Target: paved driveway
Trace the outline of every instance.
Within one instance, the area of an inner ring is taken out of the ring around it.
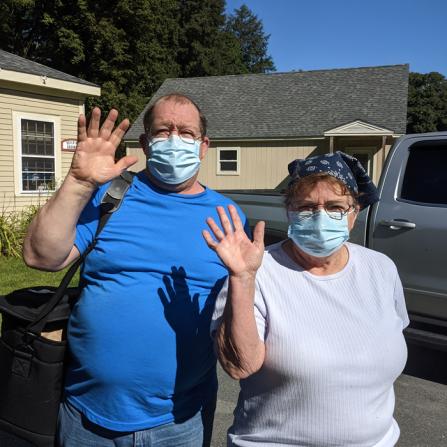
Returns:
[[[403,374],[398,380],[395,386],[396,398],[396,407],[395,416],[401,428],[401,437],[397,447],[447,447],[447,385],[437,383]],[[223,371],[219,369],[219,380],[220,385],[213,437],[212,447],[225,447],[225,433],[232,420],[232,413],[237,399],[238,389],[238,383],[229,378]]]

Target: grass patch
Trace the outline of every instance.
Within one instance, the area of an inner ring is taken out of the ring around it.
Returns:
[[[57,272],[45,272],[33,269],[26,266],[22,259],[18,258],[6,258],[0,256],[0,294],[4,295],[16,289],[41,285],[52,286],[58,286],[67,269]],[[76,286],[79,279],[79,273],[77,273],[71,281],[71,285]]]
[[[68,268],[58,272],[45,272],[33,269],[26,266],[22,259],[18,258],[7,258],[0,256],[0,295],[5,295],[16,289],[26,288],[36,286],[58,286]],[[71,281],[70,286],[77,286],[79,279],[79,272],[77,272]],[[1,313],[0,315],[0,326],[1,324]]]

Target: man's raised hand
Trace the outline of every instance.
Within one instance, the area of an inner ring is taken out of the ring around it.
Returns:
[[[133,156],[125,156],[115,163],[115,152],[130,124],[126,118],[115,127],[118,114],[117,110],[111,109],[101,128],[100,125],[101,110],[96,106],[92,112],[88,127],[85,115],[80,115],[78,122],[78,141],[76,150],[74,154],[71,167],[68,175],[77,181],[94,188],[110,180],[119,175],[130,166],[137,162],[137,158]]]
[[[203,230],[202,234],[209,247],[216,252],[229,271],[231,275],[241,277],[254,277],[261,264],[264,250],[264,222],[258,222],[253,233],[253,241],[250,241],[245,232],[236,208],[232,205],[228,205],[228,209],[233,223],[232,225],[223,207],[216,207],[223,230],[223,232],[211,217],[207,218],[207,223],[213,234],[214,239],[207,230]]]

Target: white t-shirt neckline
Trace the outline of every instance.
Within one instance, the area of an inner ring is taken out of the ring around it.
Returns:
[[[306,270],[300,265],[290,257],[283,247],[284,241],[278,243],[271,246],[272,250],[278,247],[281,255],[287,266],[293,269],[301,272],[305,275],[313,280],[320,281],[329,281],[337,279],[349,273],[352,267],[353,263],[352,259],[354,249],[353,244],[347,243],[343,244],[346,246],[348,253],[348,260],[345,266],[339,271],[335,273],[327,275],[316,275]]]

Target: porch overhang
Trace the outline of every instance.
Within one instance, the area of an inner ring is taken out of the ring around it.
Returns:
[[[394,131],[386,128],[380,127],[360,120],[356,120],[351,122],[326,131],[322,134],[326,137],[345,136],[397,136]]]

